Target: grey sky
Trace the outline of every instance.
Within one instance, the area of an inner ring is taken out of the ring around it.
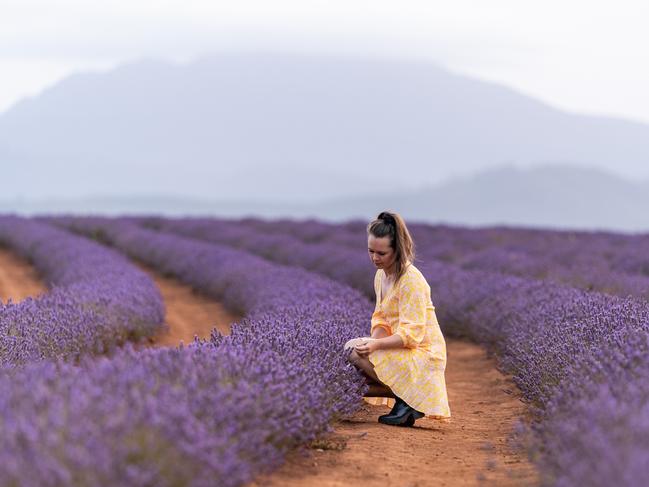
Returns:
[[[184,61],[215,51],[256,49],[365,54],[376,56],[428,58],[457,71],[506,84],[557,106],[573,111],[617,115],[649,122],[649,55],[645,52],[649,41],[649,2],[636,0],[601,1],[593,0],[548,0],[541,2],[522,0],[399,0],[290,1],[286,0],[189,1],[169,0],[113,0],[109,2],[26,0],[0,0],[0,112],[22,97],[33,94],[74,71],[109,68],[120,63],[145,56]]]

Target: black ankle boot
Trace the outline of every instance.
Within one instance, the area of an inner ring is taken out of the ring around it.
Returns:
[[[395,405],[394,412],[390,414],[381,416],[379,417],[379,421],[383,424],[399,426],[410,426],[414,425],[415,420],[424,417],[424,413],[418,411],[411,407],[402,400],[399,400]]]
[[[397,410],[401,403],[405,404],[403,400],[397,397],[393,406],[390,412],[386,414],[379,416],[379,422],[381,422],[381,419],[395,414]]]

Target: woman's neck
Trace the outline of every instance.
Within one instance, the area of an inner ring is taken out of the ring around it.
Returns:
[[[392,280],[396,279],[397,275],[397,265],[395,261],[389,268],[385,269],[384,268],[384,272],[389,279]],[[407,268],[410,263],[409,261],[404,264],[403,269]]]
[[[389,267],[391,268],[384,269],[384,272],[389,279],[391,280],[395,278],[396,276],[396,263]]]

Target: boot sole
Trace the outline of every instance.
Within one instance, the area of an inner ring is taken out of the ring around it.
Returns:
[[[397,426],[414,426],[415,420],[424,417],[424,414],[416,411],[410,413],[405,416],[400,420],[396,420],[389,418],[379,417],[379,422],[383,424]]]

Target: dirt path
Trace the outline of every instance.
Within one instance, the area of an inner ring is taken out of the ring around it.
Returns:
[[[429,419],[418,420],[414,428],[385,427],[377,422],[377,417],[389,409],[385,406],[366,406],[350,420],[336,423],[334,433],[325,440],[314,443],[311,448],[290,454],[285,465],[278,472],[259,478],[250,486],[273,487],[404,486],[515,486],[536,485],[536,472],[523,455],[513,452],[508,446],[507,439],[517,418],[525,415],[525,405],[518,399],[520,394],[511,381],[496,370],[494,360],[488,358],[482,348],[471,343],[449,340],[446,378],[452,415],[452,422],[444,423]]]
[[[181,341],[185,344],[191,343],[196,335],[201,338],[209,338],[212,329],[215,328],[223,334],[229,334],[232,323],[238,321],[241,317],[232,314],[219,303],[193,291],[190,287],[174,279],[163,277],[145,266],[138,266],[153,279],[162,294],[166,309],[166,315],[165,319],[168,326],[168,330],[155,336],[151,341],[151,346],[177,346]]]
[[[10,299],[14,302],[18,302],[23,300],[28,297],[34,297],[47,292],[47,288],[42,282],[33,267],[25,260],[14,253],[3,247],[0,247],[0,300],[5,303]]]

